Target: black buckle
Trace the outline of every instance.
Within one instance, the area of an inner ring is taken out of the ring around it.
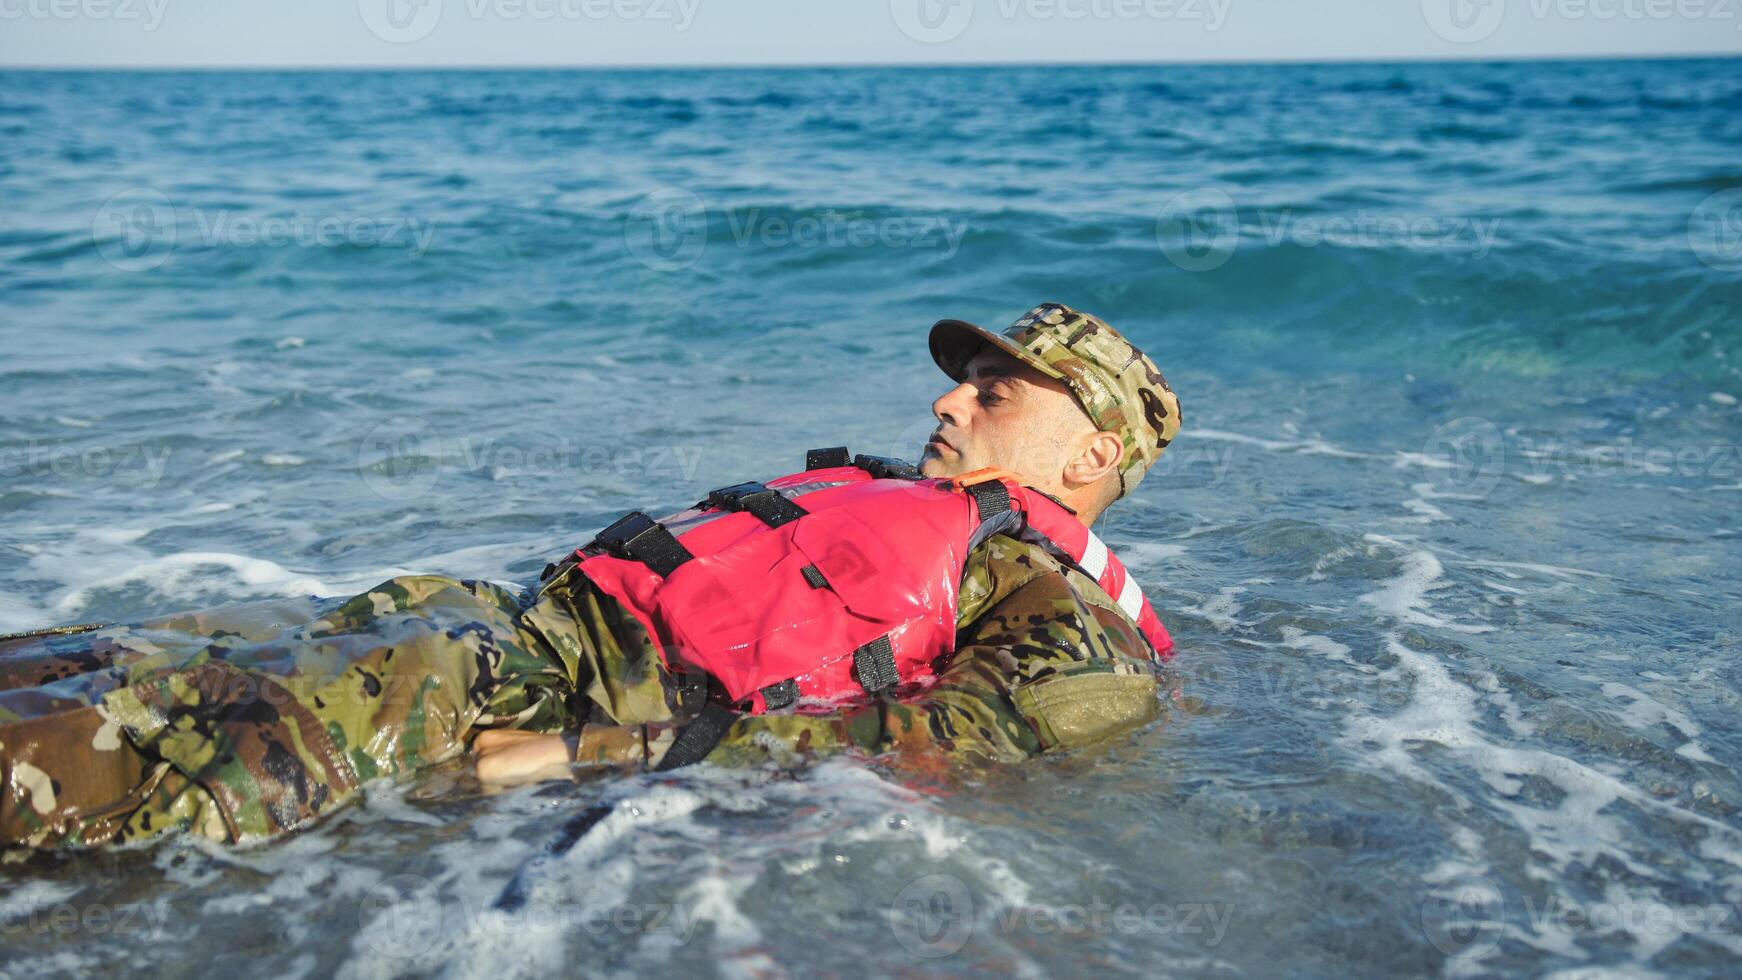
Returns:
[[[669,576],[677,567],[694,558],[668,530],[643,512],[632,511],[599,532],[588,546],[587,550],[602,549],[616,557],[640,561],[662,577]]]
[[[795,679],[790,679],[762,688],[760,692],[764,698],[764,706],[767,711],[778,711],[790,706],[798,701],[799,693],[799,688]]]
[[[712,490],[708,494],[707,505],[734,512],[742,509],[741,503],[743,498],[769,490],[764,484],[756,481],[746,482]]]
[[[841,446],[807,450],[805,464],[805,471],[829,468],[843,467],[851,465],[851,457],[847,447]]]
[[[910,480],[918,480],[923,478],[918,468],[907,461],[895,458],[863,454],[853,456],[852,465],[870,474],[873,478],[880,479],[888,478]]]
[[[807,515],[807,511],[778,492],[759,482],[751,481],[710,491],[707,501],[709,505],[732,512],[748,511],[769,527],[779,527]]]

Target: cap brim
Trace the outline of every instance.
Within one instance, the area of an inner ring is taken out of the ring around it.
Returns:
[[[935,362],[951,379],[959,382],[966,379],[968,363],[987,346],[994,347],[1051,378],[1063,379],[1064,375],[1026,348],[1014,342],[1009,338],[964,321],[952,319],[936,321],[929,334],[929,347]]]

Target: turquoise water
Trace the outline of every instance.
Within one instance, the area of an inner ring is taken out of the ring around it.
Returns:
[[[1742,500],[1742,86],[1736,61],[1498,65],[472,73],[3,74],[0,118],[0,632],[294,593],[340,594],[413,569],[526,583],[548,559],[629,507],[688,503],[706,488],[793,469],[811,445],[914,456],[943,380],[925,355],[925,327],[942,315],[998,324],[1047,299],[1098,312],[1155,355],[1184,402],[1185,430],[1154,472],[1103,526],[1178,639],[1177,694],[1163,723],[1099,752],[1029,765],[976,784],[917,784],[838,762],[797,778],[718,771],[481,795],[458,768],[386,788],[315,832],[232,853],[184,843],[0,870],[0,968],[10,974],[209,969],[354,976],[714,969],[729,975],[883,971],[1224,975],[1731,974],[1742,945],[1738,505]],[[603,801],[618,809],[570,853],[535,866],[526,910],[491,911],[490,902],[565,820]]]

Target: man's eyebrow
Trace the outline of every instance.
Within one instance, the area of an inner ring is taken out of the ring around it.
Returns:
[[[993,361],[988,363],[983,363],[973,368],[969,373],[970,380],[979,380],[1016,379],[1019,371],[1015,365],[999,361]]]

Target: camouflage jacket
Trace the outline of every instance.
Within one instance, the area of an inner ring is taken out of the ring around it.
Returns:
[[[483,728],[578,732],[581,763],[636,766],[656,763],[697,704],[666,670],[639,623],[570,568],[560,569],[526,597],[489,583],[404,575],[349,599],[253,603],[117,626],[0,641],[0,844],[43,846],[92,844],[188,829],[221,840],[257,839],[303,825],[353,796],[362,783],[454,759]],[[1156,683],[1141,636],[1096,583],[1033,546],[995,535],[970,554],[959,601],[958,644],[933,687],[905,697],[887,696],[828,715],[776,714],[740,718],[709,757],[710,763],[793,762],[845,750],[910,759],[1011,760],[1128,731],[1157,715]]]

